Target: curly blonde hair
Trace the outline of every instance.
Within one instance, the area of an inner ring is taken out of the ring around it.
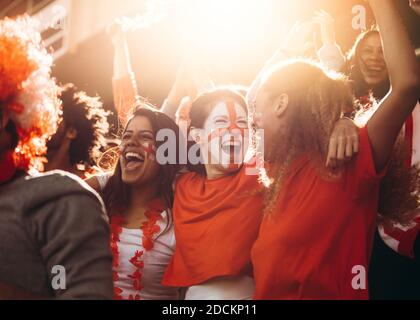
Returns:
[[[352,94],[346,79],[342,74],[327,72],[319,64],[306,60],[292,60],[275,67],[264,79],[260,89],[265,91],[272,98],[284,93],[288,94],[289,102],[290,118],[286,134],[281,133],[281,142],[268,149],[268,156],[272,162],[272,166],[269,171],[271,184],[265,195],[265,213],[271,213],[291,165],[300,155],[308,155],[323,177],[328,178],[332,177],[331,173],[324,168],[328,150],[329,140],[335,125],[342,115],[343,111],[354,103]],[[263,168],[260,172],[260,180],[267,181],[268,176]]]

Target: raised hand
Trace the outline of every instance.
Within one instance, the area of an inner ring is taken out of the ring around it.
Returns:
[[[314,25],[313,21],[308,21],[304,22],[297,22],[292,28],[288,34],[284,43],[283,42],[282,50],[290,56],[299,56],[303,54],[307,49],[309,44],[313,39],[314,29]]]
[[[313,19],[314,23],[316,23],[320,25],[321,31],[321,36],[323,45],[334,44],[335,44],[336,40],[335,39],[335,21],[333,17],[327,12],[323,10],[322,10],[315,12],[315,16]]]
[[[117,18],[107,29],[107,33],[110,37],[114,47],[119,47],[125,43],[126,39],[126,33],[123,28],[123,26],[119,21]]]

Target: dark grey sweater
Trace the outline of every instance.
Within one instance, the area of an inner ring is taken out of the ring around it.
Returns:
[[[43,298],[76,299],[113,299],[112,258],[109,247],[109,230],[102,199],[81,180],[74,176],[60,171],[56,171],[34,177],[27,176],[18,178],[0,187],[0,297],[13,298],[14,293],[8,291],[7,287],[17,288],[29,294]],[[66,290],[54,290],[52,284],[56,273],[52,273],[54,265],[64,267],[66,275]]]

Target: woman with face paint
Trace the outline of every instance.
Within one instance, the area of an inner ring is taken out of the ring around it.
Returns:
[[[246,134],[247,122],[246,105],[242,97],[236,93],[222,90],[201,95],[191,107],[191,102],[185,101],[185,107],[178,117],[187,121],[193,127],[190,132],[199,143],[190,149],[190,169],[194,172],[180,176],[176,187],[176,204],[174,210],[177,245],[175,256],[165,275],[163,284],[177,287],[190,287],[186,294],[186,299],[248,299],[252,297],[254,286],[251,276],[250,257],[250,248],[256,236],[261,215],[261,205],[257,195],[259,187],[256,176],[247,175],[247,166],[243,164],[243,156],[246,151]],[[181,68],[170,94],[162,109],[172,117],[182,97],[189,94],[192,83],[188,78],[185,68]],[[114,85],[114,96],[121,94],[127,97],[116,101],[130,101],[131,90],[118,90]],[[350,131],[342,130],[341,120],[333,140],[339,141],[338,137]],[[201,160],[205,161],[206,165],[198,165]]]
[[[160,130],[169,130],[176,136],[176,141],[169,142],[172,147],[177,148],[179,141],[179,131],[177,126],[168,116],[146,105],[140,105],[129,119],[122,135],[119,157],[114,172],[110,177],[100,178],[103,187],[101,191],[111,220],[111,247],[113,255],[113,267],[115,294],[114,298],[120,300],[175,300],[179,298],[179,292],[177,288],[164,287],[161,283],[164,271],[174,252],[175,244],[171,211],[173,200],[173,182],[180,166],[176,164],[159,164],[156,152],[165,141],[157,141],[157,135]]]
[[[163,284],[173,286],[187,288],[185,296],[187,300],[225,300],[235,299],[240,300],[251,299],[254,291],[250,259],[250,249],[257,235],[261,217],[261,201],[258,191],[259,187],[256,176],[251,171],[247,173],[248,166],[244,164],[244,157],[247,150],[247,107],[243,97],[232,91],[220,89],[200,95],[193,103],[189,114],[190,126],[190,135],[196,143],[190,147],[188,156],[190,172],[182,175],[176,182],[174,209],[175,233],[177,244],[174,256],[165,274]]]
[[[239,300],[252,299],[254,288],[250,258],[251,247],[256,239],[262,217],[262,188],[259,183],[254,159],[248,161],[248,135],[247,106],[243,97],[234,91],[219,89],[201,94],[192,104],[187,121],[190,125],[189,135],[196,143],[190,146],[188,156],[190,173],[183,174],[177,181],[175,190],[174,213],[175,233],[177,244],[174,256],[165,274],[163,281],[165,285],[186,288],[185,300]]]
[[[344,106],[353,100],[347,85],[340,77],[325,73],[320,67],[305,61],[290,62],[277,67],[266,76],[258,90],[255,109],[261,114],[259,125],[264,129],[267,160],[271,163],[268,178],[262,171],[262,176],[270,186],[265,199],[265,215],[258,238],[252,251],[252,257],[256,286],[255,299],[367,299],[369,295],[367,288],[367,275],[378,207],[379,183],[384,174],[397,137],[406,119],[412,111],[418,97],[419,77],[417,62],[408,36],[392,0],[369,0],[383,34],[384,52],[390,74],[392,89],[364,128],[360,129],[360,148],[358,157],[338,172],[324,170],[321,165],[327,155],[328,142],[324,137],[332,130],[331,126],[338,118]],[[325,112],[326,105],[330,111]]]

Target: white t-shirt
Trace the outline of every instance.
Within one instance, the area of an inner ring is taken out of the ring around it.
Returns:
[[[175,249],[175,240],[173,227],[163,233],[166,225],[166,219],[167,215],[165,211],[162,215],[164,219],[158,222],[162,232],[155,236],[154,245],[150,251],[145,251],[141,244],[142,240],[143,231],[139,229],[123,229],[119,236],[120,241],[117,242],[119,255],[119,264],[117,269],[113,269],[118,273],[118,280],[114,281],[114,286],[123,290],[121,295],[123,299],[129,299],[130,295],[134,297],[139,294],[141,300],[175,300],[179,299],[179,292],[178,288],[166,287],[161,284],[164,272],[172,257]],[[130,277],[137,269],[129,260],[135,256],[136,251],[144,252],[141,259],[144,263],[144,267],[140,269],[142,275],[141,282],[142,290],[136,291],[133,285],[134,280]]]
[[[175,247],[175,239],[173,226],[165,232],[167,217],[166,211],[162,213],[163,220],[157,222],[162,232],[154,236],[154,246],[150,251],[146,251],[142,246],[142,241],[143,231],[140,229],[127,229],[123,228],[119,237],[120,241],[117,243],[119,255],[119,265],[117,270],[113,270],[118,273],[118,280],[114,281],[114,286],[123,290],[121,295],[123,299],[129,299],[130,295],[134,297],[139,294],[141,300],[175,300],[179,299],[179,288],[166,287],[161,284],[164,273],[174,253]],[[143,288],[140,292],[135,290],[133,283],[134,280],[130,277],[137,269],[129,260],[135,256],[136,251],[143,252],[142,259],[144,266],[141,270],[142,277],[141,284]],[[110,177],[109,173],[96,176],[98,183],[103,191]]]
[[[186,291],[185,300],[252,300],[255,290],[255,286],[253,278],[246,276],[241,276],[235,277],[232,276],[228,277],[222,277],[210,280],[202,284],[189,287]]]

